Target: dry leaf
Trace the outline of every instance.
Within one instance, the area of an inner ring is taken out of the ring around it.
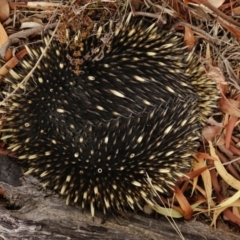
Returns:
[[[10,9],[9,4],[7,0],[0,0],[0,22],[2,22],[6,20],[9,16],[10,12]]]
[[[189,48],[187,49],[192,50],[194,48],[196,41],[195,36],[194,38],[194,34],[192,30],[192,29],[186,26],[185,29],[184,39],[185,45]]]
[[[174,218],[182,218],[183,216],[181,212],[181,211],[176,210],[172,208],[162,207],[156,204],[153,206],[149,206],[151,207],[158,213],[162,214],[162,215]]]
[[[240,117],[240,109],[239,111],[240,106],[240,102],[232,99],[221,98],[219,104],[220,104],[220,108],[223,112],[236,117]]]
[[[175,186],[174,188],[175,192],[175,196],[178,202],[182,209],[183,213],[184,219],[189,220],[192,218],[193,211],[191,207],[191,206],[186,198],[183,194],[181,190],[177,187]]]
[[[208,0],[209,3],[213,6],[217,8],[218,8],[226,1],[224,0]]]
[[[202,135],[207,141],[211,141],[215,142],[216,139],[219,138],[222,130],[222,127],[216,126],[205,126],[202,131]]]
[[[214,206],[214,202],[212,200],[212,185],[210,173],[208,169],[207,169],[201,173],[202,178],[204,185],[205,193],[204,197],[205,195],[207,202],[209,211],[211,206]],[[197,161],[194,161],[194,169],[200,169],[206,167],[206,162],[203,158],[197,157]],[[193,182],[195,185],[194,180],[196,179],[193,179]],[[198,155],[202,155],[204,154],[200,154]]]
[[[1,48],[8,40],[8,36],[6,32],[1,23],[0,24],[0,50]]]
[[[58,3],[56,3],[48,2],[40,1],[34,2],[32,1],[27,3],[27,7],[32,8],[44,8],[53,7],[57,7],[61,4]]]
[[[206,50],[206,56],[205,54],[206,59],[210,61],[212,64],[211,52],[209,43],[207,43]]]
[[[216,168],[218,173],[225,181],[227,183],[232,187],[237,190],[240,190],[240,181],[239,181],[236,179],[226,171],[225,167],[224,167],[216,153],[211,141],[209,141],[209,144],[211,156],[215,158],[216,160],[214,162]]]
[[[21,25],[20,29],[33,28],[38,27],[43,25],[37,22],[23,22]]]
[[[236,215],[239,219],[240,217],[240,205],[238,206],[236,206],[232,207],[232,210],[235,216]]]
[[[230,144],[233,131],[238,120],[238,117],[232,116],[230,116],[228,123],[226,127],[225,142],[226,148],[229,149]]]
[[[214,209],[221,208],[229,207],[231,206],[236,202],[237,202],[239,207],[240,205],[240,190],[238,191],[232,196],[231,197],[226,199],[214,208]]]
[[[229,208],[230,207],[240,207],[240,201],[238,198],[237,200],[231,203],[231,205],[218,208],[218,207],[214,209],[213,219],[211,225],[212,226],[216,227],[216,224],[218,216],[223,212],[225,217],[226,218],[231,221],[240,226],[240,220],[239,216],[233,213]],[[234,195],[236,195],[235,198],[238,197],[239,197],[239,191]],[[228,198],[227,201],[229,200]]]
[[[12,57],[12,52],[9,48],[7,49],[2,48],[4,44],[8,41],[8,36],[6,32],[1,23],[0,24],[0,48],[1,56],[5,58],[6,62],[7,61]]]
[[[232,11],[235,16],[239,16],[240,14],[240,5],[239,7],[233,8],[233,10]]]

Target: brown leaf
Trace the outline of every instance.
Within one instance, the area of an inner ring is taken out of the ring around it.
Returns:
[[[188,220],[191,219],[192,215],[193,215],[193,211],[191,206],[186,198],[183,194],[181,190],[177,187],[175,185],[174,189],[175,191],[175,195],[178,202],[181,207],[181,208],[183,212],[184,219]]]
[[[6,61],[10,59],[12,56],[12,51],[9,49],[5,50],[7,49],[2,49],[2,48],[4,45],[8,40],[8,36],[6,32],[1,23],[0,24],[0,46],[1,56],[4,57]]]
[[[218,8],[226,1],[224,0],[208,0],[209,3],[213,5],[212,6],[216,7],[217,8]]]
[[[0,22],[2,22],[6,20],[9,16],[10,12],[9,4],[7,0],[1,0],[0,3]]]
[[[240,14],[240,6],[238,7],[233,8],[233,10],[232,11],[235,16],[239,16]]]
[[[191,50],[193,49],[196,43],[196,38],[195,40],[194,34],[191,28],[186,26],[185,25],[185,30],[184,39],[185,45],[188,46],[188,49]]]
[[[4,28],[0,22],[0,49],[8,40],[8,36]]]

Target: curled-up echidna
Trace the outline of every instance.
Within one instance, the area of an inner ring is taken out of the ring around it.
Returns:
[[[55,40],[52,42],[26,84],[18,85],[33,67],[43,51],[45,44],[36,48],[27,48],[28,55],[15,70],[11,70],[6,79],[7,86],[16,92],[5,92],[7,98],[6,106],[7,116],[2,131],[3,135],[2,139],[7,140],[8,148],[16,154],[28,173],[39,177],[43,184],[66,196],[68,203],[76,203],[83,207],[90,204],[92,215],[96,205],[105,212],[111,209],[124,210],[128,207],[142,206],[143,201],[152,202],[155,192],[168,193],[177,180],[190,166],[191,156],[197,148],[200,127],[216,105],[217,91],[215,84],[207,78],[201,66],[194,55],[186,50],[177,36],[164,32],[160,33],[154,25],[147,28],[140,24],[130,24],[128,19],[123,27],[116,30],[108,45],[101,43],[99,36],[89,37],[79,49],[80,72],[77,74],[73,71],[75,67],[76,52]],[[45,36],[45,43],[50,40]]]

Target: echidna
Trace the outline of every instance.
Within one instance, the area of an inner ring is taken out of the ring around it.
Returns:
[[[30,78],[25,85],[18,85],[32,68],[43,51],[45,44],[35,49],[27,49],[29,55],[15,71],[11,70],[6,80],[15,94],[9,95],[6,121],[2,130],[3,139],[7,139],[8,148],[15,152],[28,173],[39,177],[45,186],[49,187],[66,196],[68,203],[76,203],[81,206],[90,205],[93,216],[95,205],[103,210],[132,208],[136,206],[141,207],[143,201],[152,202],[156,192],[168,193],[177,180],[190,166],[191,156],[197,148],[200,126],[216,105],[217,91],[215,84],[207,78],[196,58],[183,47],[181,39],[173,34],[161,32],[153,25],[147,28],[141,24],[131,24],[127,21],[122,29],[116,29],[113,37],[106,47],[97,36],[88,38],[79,50],[82,56],[79,75],[73,72],[74,50],[54,40]],[[49,42],[46,36],[45,43]]]

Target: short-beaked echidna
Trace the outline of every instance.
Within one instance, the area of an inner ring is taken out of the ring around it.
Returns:
[[[8,90],[7,115],[3,130],[3,139],[7,140],[9,150],[15,152],[28,173],[39,177],[45,186],[49,187],[66,196],[68,203],[73,202],[83,207],[90,205],[93,216],[95,205],[104,210],[132,208],[136,206],[141,207],[143,201],[152,202],[156,191],[162,193],[168,193],[177,180],[190,166],[191,157],[198,145],[199,129],[216,104],[217,92],[215,84],[207,78],[201,66],[194,55],[186,50],[177,36],[165,32],[161,32],[153,25],[147,28],[140,24],[126,22],[122,28],[116,29],[113,37],[106,47],[97,36],[88,38],[79,49],[82,57],[81,71],[78,75],[73,72],[74,66],[72,62],[75,52],[54,40],[25,85],[18,85],[35,64],[42,52],[45,44],[35,49],[28,49],[28,56],[15,71],[11,70],[6,79],[9,89],[16,91],[12,95]],[[44,42],[49,42],[47,36]]]

